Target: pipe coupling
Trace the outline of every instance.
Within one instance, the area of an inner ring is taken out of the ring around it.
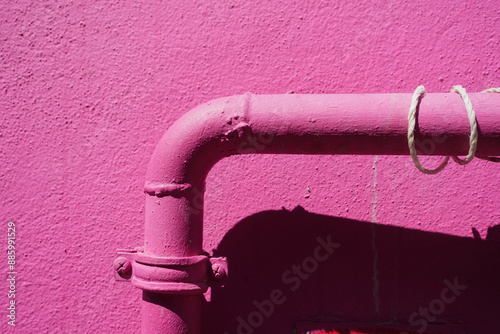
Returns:
[[[210,280],[217,280],[212,273],[214,264],[224,272],[227,267],[227,263],[225,258],[210,258],[204,255],[191,256],[187,257],[162,257],[152,256],[144,253],[140,247],[133,250],[119,250],[114,266],[115,279],[119,281],[126,281],[130,282],[135,286],[145,291],[167,294],[188,295],[201,294],[207,291],[209,286]]]

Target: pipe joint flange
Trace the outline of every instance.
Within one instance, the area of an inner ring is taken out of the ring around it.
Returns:
[[[133,285],[143,290],[160,293],[171,294],[200,294],[205,292],[208,287],[207,283],[208,279],[207,275],[208,257],[203,255],[187,257],[158,257],[147,255],[143,253],[136,253],[134,261],[134,273],[131,280]]]
[[[208,288],[208,268],[210,263],[208,257],[203,255],[184,257],[158,257],[149,255],[137,250],[130,252],[119,252],[114,265],[116,278],[121,281],[129,281],[135,286],[143,290],[157,293],[186,295],[201,294],[205,292]]]

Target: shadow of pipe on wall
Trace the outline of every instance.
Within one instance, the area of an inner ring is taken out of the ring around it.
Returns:
[[[490,228],[486,240],[440,234],[311,213],[299,207],[291,211],[286,210],[261,212],[243,219],[224,236],[213,255],[228,257],[229,275],[224,287],[216,286],[211,289],[209,301],[204,303],[202,333],[246,334],[269,333],[304,333],[297,324],[309,323],[308,330],[334,328],[336,323],[364,324],[367,329],[372,324],[373,330],[365,333],[382,333],[374,328],[382,324],[403,328],[396,333],[436,333],[436,326],[458,325],[466,333],[496,332],[500,327],[497,318],[500,313],[500,244],[498,236],[498,226]],[[314,323],[321,324],[322,328],[314,328]]]

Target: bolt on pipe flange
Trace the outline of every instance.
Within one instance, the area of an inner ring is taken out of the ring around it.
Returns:
[[[222,279],[226,277],[226,272],[225,270],[220,264],[216,263],[212,265],[212,271],[213,279],[217,280],[217,281]]]
[[[125,257],[121,256],[119,256],[119,257],[115,259],[114,264],[113,264],[115,272],[122,278],[129,278],[131,273],[132,267],[132,265],[129,259]]]
[[[227,258],[223,257],[210,257],[209,260],[211,265],[209,268],[209,276],[211,280],[209,283],[210,286],[215,287],[223,287],[227,281],[228,273],[228,267]]]

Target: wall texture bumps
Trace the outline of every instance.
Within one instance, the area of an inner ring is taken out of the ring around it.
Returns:
[[[7,234],[7,221],[15,221],[17,230],[16,327],[8,326],[6,315],[8,281],[0,284],[1,333],[138,333],[140,328],[140,290],[113,281],[112,264],[116,248],[139,246],[143,241],[144,177],[150,154],[164,131],[187,110],[213,98],[244,93],[368,93],[411,92],[421,83],[431,92],[448,92],[453,85],[461,84],[471,92],[500,85],[500,2],[491,0],[467,1],[255,1],[81,1],[77,2],[8,0],[0,2],[0,225]],[[228,158],[217,164],[208,177],[204,245],[209,253],[235,252],[250,262],[270,250],[264,248],[266,227],[247,227],[255,213],[271,225],[279,220],[271,232],[278,244],[288,240],[297,250],[297,262],[308,255],[309,248],[298,239],[286,239],[289,226],[282,222],[281,211],[298,213],[289,221],[310,229],[298,211],[304,210],[317,227],[317,215],[350,219],[353,226],[390,226],[405,235],[387,239],[394,249],[389,252],[371,233],[347,236],[339,243],[360,243],[361,252],[355,257],[368,272],[367,284],[351,285],[344,290],[364,287],[351,297],[342,295],[343,306],[336,309],[316,305],[312,314],[301,315],[293,299],[254,331],[270,332],[280,326],[291,329],[297,321],[340,315],[354,319],[407,319],[411,312],[439,297],[444,279],[452,280],[451,272],[422,275],[420,282],[397,292],[384,291],[384,281],[400,287],[383,274],[382,254],[398,253],[397,244],[413,229],[440,236],[434,245],[447,245],[448,238],[456,238],[462,263],[484,263],[485,253],[471,261],[466,237],[491,237],[500,217],[498,165],[477,160],[464,167],[453,164],[437,176],[422,175],[407,157],[379,156],[248,156]],[[222,294],[217,304],[215,292],[204,310],[204,327],[207,333],[221,331],[236,332],[238,317],[252,312],[252,300],[241,296],[239,301]],[[451,259],[445,246],[416,251],[413,259],[404,256],[403,270],[411,261],[425,267],[420,257]],[[235,264],[233,271],[245,284],[233,288],[250,292],[253,277]],[[248,236],[243,240],[255,257],[244,257],[231,237]],[[496,326],[472,312],[470,323],[492,331]],[[441,318],[460,320],[458,303],[447,307]],[[318,291],[305,282],[300,296],[317,300]],[[327,271],[318,274],[318,286],[332,287],[331,274]],[[398,307],[424,289],[424,299]],[[421,158],[426,167],[436,166],[439,158]],[[256,281],[268,279],[272,270],[258,274]],[[7,259],[1,256],[0,270],[7,273]],[[272,289],[265,289],[254,298],[264,299]],[[463,303],[477,301],[464,292]],[[307,232],[302,238],[317,239],[315,233]],[[478,294],[470,277],[470,294]],[[478,269],[472,265],[462,275]],[[346,253],[344,266],[353,257]],[[421,236],[408,235],[410,241]],[[328,226],[316,231],[326,233]]]

